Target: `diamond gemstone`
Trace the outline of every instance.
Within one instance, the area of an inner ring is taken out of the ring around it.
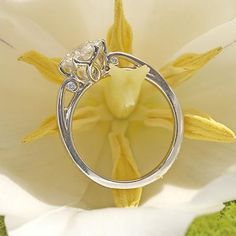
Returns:
[[[117,65],[119,61],[118,61],[117,57],[114,57],[114,56],[110,58],[110,62],[115,65]]]
[[[67,53],[62,62],[61,65],[64,70],[69,73],[76,71],[76,65],[74,62],[74,60],[82,61],[82,62],[91,60],[92,57],[95,51],[95,45],[99,45],[101,42],[101,40],[97,40],[93,41],[88,41],[82,44],[76,48],[71,51],[72,52]]]
[[[66,86],[66,87],[69,91],[74,92],[77,90],[77,86],[75,82],[71,81],[67,83]]]
[[[61,65],[65,71],[69,73],[72,72],[75,67],[74,62],[73,64],[73,60],[70,56],[66,55],[66,56],[62,62]]]
[[[77,48],[74,51],[74,59],[76,59],[82,61],[88,61],[92,56],[94,52],[95,48],[94,49],[94,44],[91,42],[87,42],[81,45]]]

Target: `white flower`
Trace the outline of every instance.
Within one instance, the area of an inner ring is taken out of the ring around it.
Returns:
[[[17,57],[26,50],[35,49],[50,56],[61,55],[65,52],[65,48],[70,48],[87,39],[102,38],[112,21],[112,1],[65,1],[60,3],[52,1],[13,1],[1,2],[0,20],[1,36],[0,46],[1,70],[0,100],[2,112],[1,116],[0,199],[0,214],[5,215],[7,228],[10,236],[45,235],[163,235],[183,235],[191,221],[196,215],[221,209],[223,202],[236,199],[234,184],[236,179],[235,144],[206,143],[201,141],[185,140],[179,159],[164,179],[144,188],[142,207],[135,209],[118,209],[112,208],[97,210],[84,210],[90,208],[112,206],[109,191],[94,184],[88,185],[88,181],[70,161],[58,137],[47,137],[27,146],[20,144],[20,140],[27,131],[31,130],[54,109],[57,92],[56,88],[46,81],[39,79],[41,75],[31,68],[16,61]],[[135,11],[132,0],[126,4],[127,14],[134,31],[134,54],[158,67],[170,58],[185,52],[201,52],[215,47],[228,45],[236,39],[236,20],[231,20],[235,16],[236,4],[231,1],[209,1],[202,3],[195,1],[150,1],[144,5],[140,2],[135,3]],[[236,44],[232,44],[190,80],[177,89],[176,93],[183,106],[195,107],[208,112],[236,131],[235,114],[236,56]],[[183,46],[182,50],[176,51]]]

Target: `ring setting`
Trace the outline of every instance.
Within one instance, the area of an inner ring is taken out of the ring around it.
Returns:
[[[61,85],[59,91],[57,105],[57,116],[60,133],[64,144],[69,154],[74,162],[84,174],[97,183],[108,188],[127,189],[142,187],[149,184],[162,177],[170,168],[175,161],[179,152],[183,136],[183,117],[180,105],[176,96],[172,90],[159,73],[153,68],[141,60],[129,54],[121,52],[107,52],[106,45],[104,40],[97,40],[93,41],[88,41],[66,54],[59,65],[60,72],[64,75],[65,79]],[[113,180],[102,176],[98,174],[93,170],[83,161],[74,144],[72,133],[72,119],[74,110],[80,99],[83,95],[93,84],[97,83],[102,79],[109,75],[109,65],[112,64],[119,66],[119,59],[125,60],[129,62],[129,68],[133,69],[144,65],[148,66],[150,70],[145,79],[162,92],[170,106],[173,115],[174,127],[172,142],[166,155],[161,162],[152,171],[137,179],[129,180]],[[65,104],[64,100],[65,92],[70,91],[73,95],[69,103]]]
[[[107,61],[106,54],[107,54],[105,42],[102,40],[96,40],[94,41],[89,41],[82,44],[78,47],[72,50],[68,53],[66,55],[61,62],[59,66],[59,70],[63,73],[62,74],[68,77],[72,77],[77,80],[80,84],[84,84],[88,83],[92,81],[96,82],[100,78],[107,72]],[[68,86],[70,90],[70,88],[75,88],[72,86]],[[71,90],[74,91],[74,89]]]

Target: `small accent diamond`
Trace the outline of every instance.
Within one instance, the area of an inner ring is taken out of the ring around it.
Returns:
[[[110,62],[115,65],[117,65],[119,62],[117,58],[118,57],[114,57],[114,56],[110,58]]]
[[[67,83],[66,86],[67,89],[72,92],[75,92],[77,89],[78,88],[76,83],[73,81],[71,81]]]

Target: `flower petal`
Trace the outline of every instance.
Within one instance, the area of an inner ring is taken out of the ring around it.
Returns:
[[[7,216],[7,223],[8,229],[12,229],[18,227],[22,224],[50,210],[54,208],[53,206],[44,203],[35,198],[26,191],[19,186],[8,178],[6,176],[0,175],[0,184],[2,189],[5,190],[1,191],[0,200],[0,214]]]
[[[109,1],[99,2],[95,1],[87,2],[82,1],[58,2],[56,6],[57,10],[52,13],[54,14],[49,13],[55,8],[55,0],[42,1],[13,1],[1,2],[1,8],[5,6],[17,14],[22,15],[32,20],[59,41],[61,45],[68,49],[76,47],[79,44],[84,41],[102,38],[106,35],[106,31],[112,21],[112,16],[113,2]],[[38,41],[41,45],[46,43],[44,41]],[[90,17],[92,13],[93,17]]]
[[[197,194],[189,201],[181,204],[177,203],[174,205],[167,205],[161,201],[155,203],[157,207],[152,207],[151,201],[145,207],[133,209],[119,209],[109,208],[98,210],[83,211],[69,207],[64,207],[53,210],[53,209],[45,214],[26,223],[20,227],[12,229],[10,227],[10,218],[6,218],[6,222],[8,230],[9,236],[25,236],[34,234],[35,235],[53,235],[57,236],[66,234],[71,235],[78,234],[82,236],[85,235],[128,235],[132,234],[139,235],[177,235],[181,236],[185,233],[189,224],[195,216],[205,213],[210,213],[223,208],[222,201],[228,201],[234,197],[235,191],[232,191],[235,183],[235,174],[232,174],[218,179],[208,185],[201,191]],[[230,192],[232,196],[227,196]],[[155,224],[158,220],[159,224]],[[221,194],[218,194],[220,189]]]
[[[210,0],[206,1],[184,0],[174,2],[170,0],[163,1],[159,0],[150,0],[144,3],[141,1],[136,1],[134,5],[133,1],[124,1],[124,6],[126,15],[129,21],[132,26],[135,37],[133,48],[135,49],[135,55],[146,60],[150,64],[158,67],[162,64],[181,47],[193,39],[216,26],[225,22],[231,19],[235,16],[235,10],[236,6],[235,1],[229,0],[222,1]],[[57,2],[57,10],[51,15],[51,10],[55,8],[55,0],[35,0],[21,1],[9,0],[1,3],[14,11],[27,17],[35,21],[48,32],[49,32],[56,38],[67,48],[71,48],[83,41],[99,38],[103,38],[106,34],[107,29],[112,21],[113,1],[86,1],[86,3],[82,0],[75,1]]]
[[[9,236],[31,236],[32,234],[36,236],[43,235],[47,236],[52,235],[59,236],[66,235],[70,236],[77,235],[83,236],[102,235],[111,235],[116,236],[133,234],[137,236],[141,236],[145,235],[149,236],[154,235],[161,235],[170,236],[174,235],[179,236],[184,235],[187,227],[198,212],[189,212],[178,210],[148,208],[126,209],[108,209],[84,211],[81,212],[73,208],[62,208],[48,213],[43,216],[32,221],[15,230],[9,232]]]
[[[173,61],[164,66],[160,68],[160,71],[162,75],[168,83],[170,86],[175,87],[179,85],[183,82],[190,78],[192,76],[208,62],[222,51],[222,47],[218,47],[201,54],[193,53],[188,53],[184,54]]]
[[[1,78],[0,95],[1,93],[0,105],[4,112],[2,113],[0,127],[1,131],[0,166],[0,173],[5,175],[20,186],[31,195],[39,199],[46,204],[63,205],[66,203],[79,202],[81,197],[86,189],[88,181],[78,170],[68,157],[58,137],[46,138],[38,142],[36,147],[34,144],[26,146],[21,144],[20,140],[24,133],[31,129],[55,109],[55,105],[57,93],[57,88],[53,85],[41,79],[34,79],[41,77],[37,72],[28,66],[18,62],[17,58],[22,50],[29,50],[31,47],[53,56],[64,49],[44,31],[30,21],[26,19],[4,11],[0,23],[4,25],[1,29],[3,38],[9,40],[14,47],[10,47],[4,43],[0,43]],[[9,201],[6,206],[14,213],[14,206]],[[26,208],[24,202],[18,206],[22,211]],[[4,189],[1,189],[1,197],[5,194]],[[17,195],[13,193],[14,198]],[[2,202],[0,203],[2,209]],[[80,183],[79,187],[77,183]]]
[[[181,50],[180,54],[187,50],[193,50],[200,51],[216,45],[220,45],[226,49],[209,64],[204,67],[198,74],[194,75],[194,79],[179,87],[177,93],[179,99],[184,107],[194,107],[199,110],[204,110],[215,117],[219,120],[224,121],[227,125],[235,130],[236,129],[235,122],[235,103],[234,105],[235,97],[235,91],[234,89],[236,85],[235,75],[236,71],[235,70],[236,66],[235,61],[236,46],[235,42],[236,34],[235,28],[236,24],[236,18],[224,25],[218,27],[194,41]],[[194,93],[189,87],[194,87]],[[184,98],[188,97],[188,99]]]
[[[142,1],[136,1],[135,7],[133,1],[127,1],[125,7],[127,17],[132,27],[134,34],[134,42],[133,46],[135,55],[143,59],[151,65],[155,65],[157,70],[162,65],[168,62],[170,57],[182,47],[192,40],[213,28],[230,20],[235,17],[236,7],[235,1],[229,0],[223,2],[212,0],[204,1],[186,0],[176,1],[168,0],[164,1],[158,0],[148,0],[144,5]],[[220,45],[215,45],[216,47]]]
[[[234,200],[236,197],[236,191],[234,187],[236,178],[236,172],[235,170],[230,173],[224,175],[212,181],[207,184],[200,190],[196,189],[182,189],[168,184],[164,186],[165,190],[155,196],[147,201],[142,205],[145,207],[151,207],[168,208],[173,209],[175,208],[180,209],[185,208],[191,210],[199,208],[203,208],[208,213],[220,210],[224,208],[224,203]]]
[[[175,57],[190,51],[200,52],[209,50],[220,45],[224,48],[223,52],[216,57],[212,62],[208,64],[198,73],[193,76],[193,79],[183,84],[176,89],[177,96],[183,108],[193,107],[198,110],[206,111],[210,114],[217,120],[223,121],[229,127],[235,131],[236,129],[235,116],[236,112],[235,107],[235,92],[236,82],[235,78],[236,60],[235,61],[236,49],[235,39],[236,37],[236,18],[213,29],[200,37],[196,39],[178,52]],[[182,145],[180,154],[178,159],[169,172],[165,176],[163,180],[147,187],[143,192],[143,198],[145,202],[148,199],[154,199],[162,196],[163,199],[168,199],[167,204],[179,200],[187,195],[187,193],[191,194],[191,191],[199,191],[213,180],[225,175],[236,169],[235,151],[235,143],[229,144],[206,142],[195,142],[185,139]],[[173,189],[178,189],[178,196],[176,192],[166,191],[169,184]],[[167,197],[172,194],[179,197],[176,199]],[[234,191],[229,190],[224,196],[230,195]]]
[[[236,199],[236,188],[234,188],[234,187],[236,180],[236,170],[232,170],[231,173],[229,173],[223,176],[218,178],[207,185],[198,193],[194,196],[191,202],[191,203],[196,204],[202,204],[216,206],[221,204],[223,207],[222,203],[231,201]]]
[[[5,6],[9,4],[1,1],[0,6],[0,17],[1,39],[1,44],[3,43],[17,53],[17,54],[34,49],[39,51],[42,53],[46,53],[50,56],[54,56],[56,52],[59,55],[65,52],[65,50],[60,43],[53,38],[48,32],[43,29],[40,25],[23,15],[23,16],[15,11],[10,9],[12,8]]]

